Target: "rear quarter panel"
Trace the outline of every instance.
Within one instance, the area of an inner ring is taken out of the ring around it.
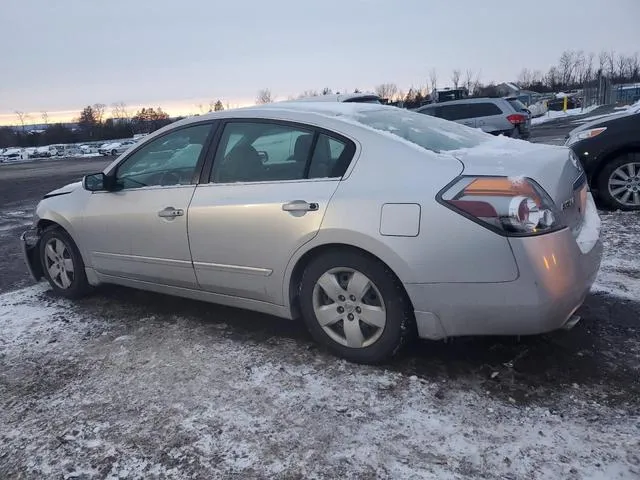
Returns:
[[[429,152],[418,147],[413,148],[402,142],[390,141],[376,134],[362,140],[362,153],[349,177],[341,181],[328,207],[319,234],[295,254],[288,267],[284,287],[288,288],[292,269],[303,254],[318,246],[329,244],[346,244],[366,250],[379,258],[389,266],[404,283],[471,282],[499,282],[515,280],[518,276],[518,270],[507,240],[441,205],[435,199],[438,192],[462,172],[462,164],[451,155]],[[380,234],[381,209],[384,203],[420,204],[420,226],[418,236],[393,236]]]

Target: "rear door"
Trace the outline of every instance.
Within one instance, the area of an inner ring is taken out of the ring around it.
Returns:
[[[444,103],[438,107],[438,116],[441,118],[463,124],[470,127],[476,127],[476,120],[472,115],[469,108],[469,105],[464,103],[458,104],[450,104]]]
[[[199,285],[202,289],[220,294],[235,296],[282,305],[284,270],[293,253],[317,234],[327,206],[356,150],[355,144],[346,138],[303,125],[274,121],[252,120],[229,120],[221,131],[210,177],[197,186],[189,208],[188,231],[193,263]]]
[[[507,133],[512,127],[508,120],[506,118],[509,112],[503,112],[494,102],[489,101],[485,102],[481,102],[473,103],[469,105],[473,115],[477,120],[477,127],[481,128],[485,132],[497,134],[498,133]]]

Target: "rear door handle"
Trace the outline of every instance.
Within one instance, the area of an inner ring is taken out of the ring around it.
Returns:
[[[184,215],[184,210],[180,209],[176,209],[173,207],[166,207],[166,208],[158,212],[158,216],[162,218],[173,218]]]
[[[288,212],[298,212],[317,211],[319,207],[317,203],[313,202],[307,202],[303,200],[296,200],[282,205],[282,210]]]

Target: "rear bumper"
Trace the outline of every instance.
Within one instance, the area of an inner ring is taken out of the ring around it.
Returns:
[[[39,281],[43,276],[42,265],[40,260],[39,247],[39,238],[35,229],[31,229],[24,232],[20,237],[23,256],[26,265],[30,275],[35,281]]]
[[[450,336],[477,335],[528,335],[544,333],[564,327],[584,301],[598,273],[602,254],[602,244],[599,238],[599,220],[593,201],[589,198],[590,215],[586,215],[582,233],[576,240],[569,229],[534,237],[508,239],[518,265],[519,277],[516,281],[496,283],[405,284],[406,289],[413,303],[420,337],[435,339]],[[592,237],[585,240],[584,235]]]

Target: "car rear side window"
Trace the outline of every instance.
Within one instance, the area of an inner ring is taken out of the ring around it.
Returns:
[[[508,99],[509,104],[514,108],[516,112],[525,111],[526,107],[520,100],[516,99]]]
[[[346,141],[342,141],[325,134],[317,132],[311,126],[282,124],[275,122],[254,122],[235,121],[226,123],[214,161],[212,181],[218,183],[253,182],[267,182],[316,178],[339,177],[343,175],[353,155],[355,148]]]
[[[454,105],[443,105],[438,108],[438,112],[437,116],[444,119],[448,120],[453,121],[461,119],[469,118],[468,105],[466,104],[458,104]]]
[[[472,103],[468,104],[469,118],[486,117],[486,116],[501,115],[503,112],[496,104],[488,102],[483,103]]]

